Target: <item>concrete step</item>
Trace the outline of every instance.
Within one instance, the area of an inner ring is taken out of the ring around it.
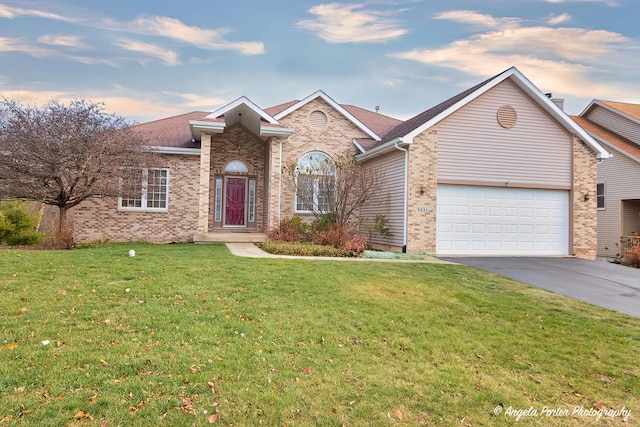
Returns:
[[[195,243],[256,243],[265,241],[269,238],[264,233],[250,232],[243,232],[239,231],[235,232],[230,232],[226,231],[224,232],[212,232],[204,234],[195,235],[193,239]]]

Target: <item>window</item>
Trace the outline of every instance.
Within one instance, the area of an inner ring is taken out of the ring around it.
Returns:
[[[605,183],[597,183],[597,209],[599,210],[603,210],[606,208],[605,205]]]
[[[248,222],[254,222],[255,220],[255,199],[256,185],[256,181],[252,179],[250,180],[249,181],[249,195],[248,218]]]
[[[227,164],[225,168],[225,172],[247,173],[248,171],[246,164],[241,161],[237,160],[233,160]]]
[[[298,212],[328,212],[332,210],[332,206],[335,198],[335,164],[331,158],[327,154],[320,152],[311,152],[304,155],[298,163],[297,168],[295,203],[295,210]]]
[[[141,169],[141,184],[139,190],[140,197],[135,196],[119,198],[119,209],[124,210],[162,211],[168,210],[168,195],[169,169]]]
[[[222,220],[222,200],[223,196],[222,192],[223,182],[222,178],[216,178],[215,184],[216,182],[215,208],[214,221],[219,222]]]

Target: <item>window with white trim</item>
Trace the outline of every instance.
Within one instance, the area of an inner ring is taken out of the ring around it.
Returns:
[[[139,198],[137,194],[119,198],[119,210],[144,211],[168,211],[169,181],[169,168],[159,168],[141,169],[141,183],[139,191]]]
[[[297,165],[296,174],[295,210],[302,213],[321,212],[330,212],[335,198],[335,164],[332,158],[326,154],[318,151],[314,151],[306,154],[300,159]]]
[[[600,210],[604,210],[606,209],[605,200],[605,183],[597,183],[597,193],[596,197],[597,201],[597,209]]]
[[[255,222],[255,201],[256,185],[256,181],[253,179],[249,179],[249,192],[248,197],[249,195],[248,206],[248,222]]]
[[[223,182],[222,178],[216,178],[216,183],[215,206],[214,221],[219,222],[222,220],[222,210],[223,186]]]

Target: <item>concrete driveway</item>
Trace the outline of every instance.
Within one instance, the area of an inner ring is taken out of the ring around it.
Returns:
[[[634,316],[640,318],[640,269],[636,269],[602,261],[593,261],[575,258],[521,257],[444,257],[443,260],[472,266],[570,297]]]

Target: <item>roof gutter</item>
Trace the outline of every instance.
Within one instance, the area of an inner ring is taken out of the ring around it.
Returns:
[[[384,153],[395,149],[401,146],[406,146],[412,143],[412,138],[405,141],[403,137],[398,137],[357,156],[358,160],[366,160],[375,157]]]
[[[152,146],[148,147],[152,152],[162,154],[171,154],[192,155],[200,155],[202,151],[198,148],[173,147],[160,146]]]
[[[289,136],[294,133],[295,129],[291,128],[283,128],[275,127],[261,126],[260,131],[260,136]]]

